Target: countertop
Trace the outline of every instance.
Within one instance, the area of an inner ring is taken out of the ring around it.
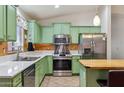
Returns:
[[[41,57],[34,61],[12,61],[15,60],[16,56],[16,54],[14,54],[6,56],[1,56],[0,59],[0,78],[12,78],[13,77],[27,68],[38,61],[39,60],[46,56],[51,55],[53,55],[54,51],[53,50],[49,51],[40,51],[26,52],[20,53],[20,55],[18,56],[25,57]],[[71,51],[72,56],[79,55],[81,54],[78,54],[78,51]]]
[[[87,68],[95,69],[99,69],[112,70],[117,70],[124,69],[124,60],[116,60],[112,59],[114,60],[78,60],[80,61],[80,65],[81,64]]]

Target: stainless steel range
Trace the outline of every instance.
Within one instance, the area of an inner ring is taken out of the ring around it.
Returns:
[[[71,38],[70,35],[61,34],[59,35],[54,35],[54,40],[53,38],[54,43],[55,51],[54,49],[53,62],[53,75],[56,76],[71,76],[72,74],[72,57],[69,50],[69,46],[71,42]]]

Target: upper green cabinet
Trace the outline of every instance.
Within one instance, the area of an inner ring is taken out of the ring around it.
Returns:
[[[91,26],[72,26],[71,29],[71,33],[70,31],[72,39],[72,43],[78,43],[79,35],[79,33],[100,33],[101,29],[101,27],[97,26],[99,27]]]
[[[15,41],[16,39],[16,8],[12,6],[7,6],[7,40],[10,41]]]
[[[0,41],[7,41],[5,40],[10,41],[16,41],[16,8],[14,6],[10,6],[0,5]]]
[[[52,32],[55,34],[70,34],[70,25],[71,27],[70,23],[54,23],[53,26],[54,30],[53,28],[54,31]]]
[[[52,43],[53,41],[53,27],[51,26],[43,26],[45,27],[41,27],[41,43]]]
[[[5,27],[4,29],[5,16],[4,17],[5,10],[5,6],[1,5],[0,6],[0,41],[4,41],[5,37],[3,36],[5,35],[4,32],[6,32]]]
[[[78,39],[79,27],[78,27],[74,26],[76,27],[71,27],[71,33],[70,31],[71,35],[72,43],[78,43]]]
[[[53,23],[52,26],[40,26],[40,29],[41,31],[36,30],[37,25],[36,21],[34,22],[29,22],[29,37],[32,37],[28,39],[31,41],[33,41],[33,43],[53,43],[53,36],[56,34],[69,34],[71,35],[72,43],[73,43],[77,44],[79,40],[79,33],[100,33],[101,29],[101,27],[99,26],[71,26],[71,24],[69,23]]]
[[[41,33],[40,29],[41,31],[40,25],[34,20],[32,20],[28,22],[29,31],[28,32],[28,42],[37,43],[41,43]]]

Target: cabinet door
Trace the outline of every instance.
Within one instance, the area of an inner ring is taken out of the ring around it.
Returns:
[[[48,26],[40,28],[42,29],[41,32],[41,42],[44,43],[52,43],[53,41],[53,27],[46,27]]]
[[[18,86],[22,81],[22,74],[21,73],[17,75],[12,79],[13,87],[14,87]]]
[[[78,37],[79,33],[79,28],[77,27],[71,27],[71,33],[70,31],[71,35],[72,43],[78,43],[78,41],[79,35]]]
[[[61,34],[61,24],[57,23],[56,23],[53,25],[54,29],[53,33],[56,34]]]
[[[52,74],[53,72],[53,60],[52,56],[48,56],[48,74]]]
[[[16,8],[12,6],[7,6],[7,40],[10,41],[16,41]]]
[[[81,26],[83,27],[79,27],[79,33],[90,33],[90,27],[88,26]]]
[[[100,33],[101,31],[101,27],[99,26],[94,26],[89,28],[91,33]]]
[[[30,22],[29,20],[28,27],[29,25],[28,29],[29,27],[28,36],[28,41],[34,43],[41,43],[41,36],[40,25],[36,23],[36,21],[35,20],[31,20]]]
[[[39,42],[38,39],[39,41],[38,36],[39,38],[38,33],[38,25],[35,23],[33,23],[34,30],[33,28],[34,37],[33,40],[34,38],[34,43],[38,43]]]
[[[37,43],[41,43],[41,30],[39,25],[37,23],[37,32],[36,30],[37,34],[35,38],[37,38]]]
[[[73,56],[72,59],[72,73],[75,74],[79,74],[80,67],[80,63],[79,62],[80,56]]]
[[[72,73],[75,74],[79,74],[80,66],[79,68],[79,63],[78,59],[76,60],[72,60]]]
[[[41,73],[42,69],[42,64],[41,60],[39,61],[35,64],[35,85],[37,88],[40,84],[42,72]]]
[[[70,34],[70,24],[68,23],[65,23],[61,24],[61,34]]]
[[[4,23],[3,25],[4,19],[4,6],[2,5],[0,5],[0,41],[4,40]]]

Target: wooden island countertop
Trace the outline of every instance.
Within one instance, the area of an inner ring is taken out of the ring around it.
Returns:
[[[80,64],[87,68],[96,69],[100,69],[103,70],[101,69],[112,70],[122,70],[123,69],[124,71],[124,60],[117,60],[114,59],[110,60],[79,60]]]

